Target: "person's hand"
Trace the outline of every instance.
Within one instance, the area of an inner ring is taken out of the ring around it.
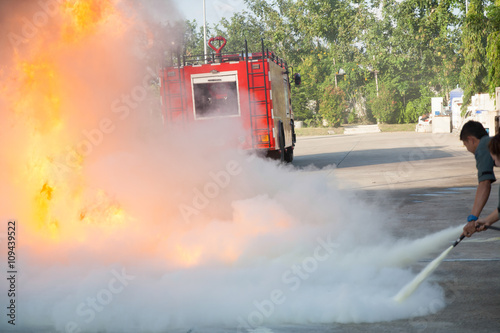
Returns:
[[[463,229],[463,235],[467,237],[471,237],[473,233],[477,231],[476,228],[476,221],[471,221],[466,224]]]
[[[476,225],[476,232],[478,232],[485,231],[490,224],[488,224],[485,220],[481,219],[475,221]]]
[[[468,223],[464,226],[463,231],[463,235],[467,237],[471,237],[471,236],[476,230],[476,222],[478,219],[477,217],[473,215],[469,215],[467,219]]]

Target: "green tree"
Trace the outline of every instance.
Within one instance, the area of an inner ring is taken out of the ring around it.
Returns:
[[[306,91],[303,87],[296,87],[292,86],[292,91],[293,89],[292,96],[293,96],[292,101],[292,107],[295,120],[300,121],[304,121],[308,119],[312,119],[317,111],[316,105],[311,105],[309,96]],[[316,103],[316,101],[313,102]]]
[[[245,0],[250,12],[237,13],[228,19],[223,19],[212,27],[210,36],[223,35],[228,39],[228,51],[241,51],[247,38],[251,53],[260,50],[260,39],[264,38],[265,46],[287,61],[294,71],[302,73],[303,83],[300,87],[293,86],[292,101],[296,119],[316,121],[320,107],[328,104],[336,73],[342,68],[346,74],[338,77],[337,87],[344,92],[344,99],[351,114],[349,121],[355,121],[357,115],[366,120],[373,110],[379,121],[398,122],[414,121],[417,114],[428,113],[430,104],[429,92],[443,96],[458,84],[460,70],[464,62],[462,31],[464,2],[453,0],[275,0]],[[194,21],[187,24],[184,36],[186,52],[193,54],[203,48],[201,29]],[[378,76],[380,98],[376,98],[375,72]],[[392,102],[385,110],[380,100],[385,99]],[[471,9],[481,12],[477,5],[471,4]],[[482,0],[472,0],[480,4]],[[412,106],[406,107],[410,101]]]
[[[261,39],[265,38],[265,29],[263,25],[255,16],[246,12],[236,13],[229,19],[223,17],[215,29],[215,33],[225,37],[227,41],[227,46],[228,50],[239,52],[243,51],[245,47],[245,40],[247,40],[249,52],[258,52],[261,48]]]
[[[460,27],[461,23],[458,9],[460,5],[453,0],[406,0],[401,2],[393,0],[384,0],[373,3],[382,9],[380,15],[372,17],[368,22],[366,32],[364,36],[366,57],[363,62],[364,67],[379,71],[379,79],[385,82],[395,89],[402,107],[402,114],[406,109],[407,101],[415,101],[421,97],[421,86],[429,87],[443,96],[457,85],[462,59],[458,52],[460,48]],[[373,74],[367,73],[366,93],[373,95],[375,88],[373,81]],[[398,119],[403,122],[404,117]]]
[[[409,101],[404,109],[402,109],[399,118],[399,123],[413,123],[418,121],[418,117],[422,115],[430,113],[431,109],[431,99],[434,95],[427,86],[422,86],[420,90],[420,97],[411,101]]]
[[[203,55],[204,51],[204,40],[203,27],[197,24],[196,20],[191,21],[187,20],[184,23],[183,30],[184,32],[182,38],[183,50],[183,54],[187,56],[199,55]],[[207,34],[211,33],[210,32],[210,28],[211,27],[207,26]]]
[[[500,87],[500,0],[496,0],[495,3],[489,6],[487,11],[491,32],[488,36],[487,41],[487,57],[489,65],[488,77],[488,81],[489,89],[490,94],[495,94],[495,87]]]
[[[339,88],[329,85],[325,90],[322,100],[320,104],[319,111],[323,118],[328,122],[329,126],[337,126],[341,124],[347,115],[347,108],[346,95],[344,91]]]
[[[379,91],[379,96],[373,96],[370,100],[368,104],[372,114],[378,122],[389,123],[395,123],[398,119],[398,113],[400,110],[401,104],[397,95],[393,89],[389,89],[385,84],[381,84]]]
[[[401,113],[400,122],[403,123],[409,123],[416,122],[417,119],[418,121],[418,115],[419,117],[418,111],[415,107],[412,101],[409,101],[406,106],[407,107],[403,110],[405,111]]]
[[[324,90],[323,86],[329,79],[327,75],[329,72],[329,59],[325,49],[317,48],[313,53],[304,56],[304,61],[298,63],[298,65],[293,67],[294,72],[300,73],[302,77],[302,84],[299,86],[292,85],[292,101],[294,108],[294,116],[298,116],[302,120],[306,120],[307,118],[314,119],[319,109],[319,105],[323,97]],[[328,82],[333,83],[333,79]]]
[[[434,93],[432,92],[428,86],[421,86],[420,91],[420,97],[414,101],[415,106],[417,113],[416,118],[414,118],[413,122],[417,122],[419,116],[430,113],[431,111],[431,101],[432,97],[436,97]]]
[[[486,18],[484,15],[484,7],[483,0],[470,0],[469,7],[466,17],[462,35],[462,48],[465,62],[460,75],[460,84],[463,88],[464,92],[462,110],[462,114],[470,103],[472,95],[480,93],[487,91],[487,78],[488,72],[486,66],[487,26]]]

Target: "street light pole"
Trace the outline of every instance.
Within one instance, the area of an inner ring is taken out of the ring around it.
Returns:
[[[203,0],[203,21],[204,39],[204,55],[205,63],[207,63],[207,38],[206,19],[206,0]]]
[[[378,75],[379,71],[375,69],[374,70],[372,66],[369,66],[368,69],[369,71],[374,73],[376,85],[376,92],[378,98],[379,96],[378,79]],[[373,55],[373,61],[375,64],[375,55]]]
[[[341,68],[340,67],[339,71],[334,74],[335,80],[335,88],[337,88],[338,87],[337,76],[342,76],[346,74],[344,70]],[[335,60],[334,63],[335,65]]]

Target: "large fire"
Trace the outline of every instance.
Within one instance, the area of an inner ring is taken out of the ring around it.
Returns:
[[[94,0],[78,0],[76,1],[65,1],[62,5],[62,9],[65,17],[65,21],[63,33],[63,38],[65,42],[69,42],[78,41],[86,36],[98,33],[99,27],[106,24],[109,24],[112,18],[116,18],[117,14],[112,2],[108,0],[104,1]],[[113,21],[113,28],[119,31],[121,30],[120,21]]]
[[[60,2],[58,15],[52,18],[60,23],[46,26],[47,31],[42,31],[26,46],[22,45],[23,50],[14,49],[14,66],[9,84],[8,109],[15,115],[15,121],[23,124],[24,129],[22,143],[23,164],[14,176],[23,189],[28,201],[25,208],[32,214],[27,221],[36,234],[48,236],[54,240],[58,239],[61,234],[61,223],[65,223],[67,236],[71,235],[71,225],[86,224],[119,224],[125,220],[126,212],[116,203],[109,199],[103,189],[97,189],[90,202],[85,202],[85,180],[82,173],[82,169],[85,163],[85,153],[78,149],[78,137],[75,133],[82,129],[74,125],[75,119],[83,124],[91,124],[92,115],[87,110],[93,105],[75,96],[75,91],[82,89],[82,93],[90,89],[89,83],[77,77],[72,77],[75,73],[67,70],[68,60],[83,61],[78,57],[69,60],[67,55],[77,54],[79,50],[94,46],[96,38],[101,36],[118,38],[125,30],[124,17],[116,10],[113,1],[82,0]]]

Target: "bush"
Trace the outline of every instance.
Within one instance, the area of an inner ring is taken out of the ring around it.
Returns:
[[[419,110],[417,109],[412,101],[409,101],[406,106],[406,108],[402,111],[400,116],[399,123],[414,123],[418,120],[419,114]]]
[[[337,126],[341,124],[343,120],[347,113],[347,105],[346,96],[344,91],[337,87],[327,86],[324,93],[322,101],[320,103],[319,112],[326,121],[327,121],[329,126]]]
[[[420,97],[408,102],[405,109],[401,113],[399,119],[399,123],[414,123],[418,121],[418,117],[422,115],[427,114],[431,112],[431,99],[434,95],[428,87],[420,87]]]
[[[399,99],[396,93],[392,90],[386,88],[385,85],[381,85],[379,92],[379,97],[376,96],[371,99],[368,104],[370,108],[372,114],[378,122],[392,123],[396,122],[398,113],[400,109],[400,104]]]

